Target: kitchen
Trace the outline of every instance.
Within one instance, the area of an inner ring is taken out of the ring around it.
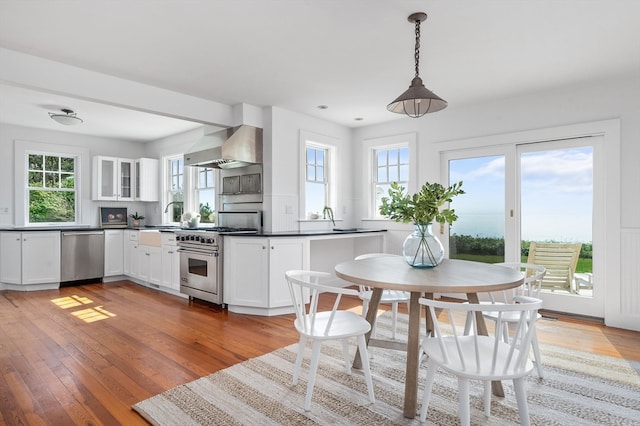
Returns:
[[[369,237],[338,236],[279,237],[223,236],[225,257],[246,266],[243,256],[225,255],[234,251],[257,256],[266,241],[289,242],[286,255],[309,267],[330,271],[335,262],[365,251],[382,251],[394,251],[411,227],[370,215],[368,159],[372,143],[404,135],[414,141],[415,182],[446,180],[442,152],[494,146],[508,139],[523,143],[579,135],[603,135],[605,142],[599,182],[607,195],[597,224],[605,238],[597,243],[603,259],[604,322],[605,335],[623,355],[636,350],[611,333],[615,327],[637,331],[640,320],[638,301],[640,205],[638,158],[640,154],[640,76],[637,59],[637,5],[631,2],[544,2],[543,6],[484,1],[459,7],[427,2],[429,19],[423,27],[422,73],[426,85],[451,102],[446,110],[414,120],[389,113],[384,106],[405,89],[413,72],[413,34],[406,15],[426,7],[424,2],[366,2],[367,16],[363,19],[363,2],[341,3],[339,11],[327,5],[299,7],[292,2],[218,2],[150,8],[147,2],[131,2],[112,11],[105,3],[31,2],[4,1],[0,7],[0,192],[0,229],[25,226],[25,151],[62,151],[79,157],[79,224],[100,229],[101,209],[122,209],[145,216],[145,224],[166,224],[165,159],[184,155],[203,135],[243,124],[263,129],[262,232],[268,234],[329,232],[335,226],[326,220],[308,219],[302,200],[303,147],[307,140],[334,147],[339,193],[333,205],[338,228],[388,229]],[[22,421],[31,414],[62,424],[85,423],[89,418],[109,423],[142,424],[129,407],[138,400],[296,341],[292,326],[279,315],[278,291],[249,300],[248,295],[268,291],[261,281],[270,275],[266,256],[261,268],[235,268],[249,285],[224,308],[217,304],[187,303],[179,288],[178,233],[117,228],[105,230],[105,268],[112,277],[125,276],[140,286],[120,281],[108,282],[98,291],[90,285],[59,289],[65,300],[52,301],[44,292],[1,291],[0,303],[8,325],[1,327],[9,366],[1,376],[0,389],[24,393],[24,407],[8,397],[9,411]],[[95,157],[157,161],[158,200],[94,200],[91,192]],[[55,238],[27,255],[38,261],[39,280],[59,276]],[[64,128],[48,117],[48,113],[73,108],[85,122]],[[88,317],[114,318],[118,321],[76,321],[64,307],[81,304]],[[110,133],[84,133],[110,116]],[[1,259],[15,268],[15,251],[2,250]],[[135,133],[124,118],[131,115],[147,134]],[[563,329],[557,335],[575,335],[575,329]],[[174,131],[155,132],[166,125]]]
[[[416,120],[388,118],[390,113],[384,108],[387,96],[376,95],[379,99],[362,106],[365,120],[357,120],[318,99],[312,107],[280,106],[275,102],[250,102],[251,95],[226,103],[193,96],[51,60],[11,49],[22,33],[11,21],[3,24],[0,79],[10,95],[1,96],[0,140],[4,154],[0,160],[0,179],[11,184],[0,187],[0,227],[22,226],[25,215],[24,178],[19,166],[25,158],[15,147],[40,149],[59,145],[80,156],[81,175],[91,176],[91,161],[94,156],[135,159],[146,158],[158,160],[185,152],[206,133],[244,123],[264,129],[263,230],[269,232],[317,229],[318,223],[306,220],[300,187],[301,144],[306,140],[323,140],[337,150],[335,169],[342,171],[336,178],[340,192],[333,207],[340,227],[387,229],[386,244],[392,252],[409,228],[371,215],[367,190],[367,147],[374,141],[405,134],[416,141],[415,182],[443,180],[439,157],[447,149],[467,149],[471,146],[490,146],[493,139],[537,140],[581,134],[604,134],[607,148],[604,153],[604,190],[608,197],[602,214],[596,225],[601,227],[602,273],[607,295],[602,314],[607,324],[636,329],[639,307],[623,302],[633,300],[634,255],[622,262],[621,247],[635,247],[640,201],[629,185],[635,183],[637,171],[631,160],[637,152],[635,120],[638,100],[626,94],[636,92],[640,82],[635,68],[621,68],[616,77],[590,76],[597,84],[557,81],[562,92],[549,87],[533,93],[502,92],[500,99],[484,96],[483,104],[454,102],[445,111]],[[119,114],[142,113],[136,116],[152,136],[140,136],[133,132],[128,137],[112,125],[110,136],[92,136],[81,132],[101,121],[99,110],[92,110],[93,104],[116,109]],[[91,201],[91,185],[86,181],[80,186],[81,216],[78,222],[97,227],[100,207],[123,207],[119,201]],[[602,25],[612,25],[608,42],[621,47],[635,39],[633,26],[622,25],[632,5],[626,4],[613,7],[618,20],[603,20]],[[62,106],[95,113],[81,125],[63,128],[46,115]],[[148,224],[163,223],[164,200],[155,202],[126,201],[128,212],[143,212]],[[14,104],[11,90],[26,90],[57,99]],[[349,32],[365,45],[366,38],[378,33],[376,29],[356,20],[360,30]],[[407,37],[398,37],[397,45],[386,53],[387,58],[411,62],[401,54]],[[179,119],[180,126],[162,136],[152,132],[168,118]],[[537,8],[515,10],[513,19],[522,19],[523,28]],[[23,23],[45,29],[48,22],[37,12]],[[245,56],[215,39],[220,56]],[[165,34],[143,20],[144,12],[137,8],[131,13],[140,13],[140,25],[148,25],[147,31],[163,38]],[[102,29],[100,21],[73,21],[65,30],[90,23]],[[41,116],[47,124],[28,124],[23,118]],[[601,88],[605,88],[607,102],[592,103],[588,100],[599,98]],[[365,87],[397,86],[386,79]],[[230,84],[216,81],[216,90],[223,94]],[[460,18],[457,11],[449,11],[438,19]],[[375,69],[380,60],[367,57],[369,69]],[[605,18],[596,12],[583,19],[597,21]],[[589,65],[572,68],[574,73],[589,71]],[[345,81],[358,81],[347,73],[353,70],[343,70]],[[269,25],[252,18],[252,26]],[[27,10],[14,9],[10,12],[29,15]],[[58,47],[53,39],[48,47],[55,52]],[[632,58],[636,53],[632,44],[630,54],[620,56]],[[433,31],[430,17],[424,31]],[[402,84],[401,71],[391,65]],[[427,43],[434,48],[444,45],[435,41]],[[337,43],[333,48],[337,54],[344,43]],[[508,59],[500,68],[516,65]],[[314,63],[314,70],[323,70],[322,63]],[[491,85],[495,90],[501,81],[494,79]],[[398,30],[408,25],[404,16]],[[620,57],[612,56],[608,61],[615,64]],[[268,9],[260,11],[268,16],[275,12]],[[321,45],[333,40],[313,40]],[[42,33],[34,30],[31,35],[38,38]],[[227,5],[232,14],[238,6]],[[235,89],[239,94],[244,86],[239,84]],[[549,99],[542,109],[540,99]],[[169,71],[157,66],[155,72]],[[489,7],[483,13],[497,12]],[[542,25],[552,18],[544,17]],[[111,56],[125,51],[118,49]]]

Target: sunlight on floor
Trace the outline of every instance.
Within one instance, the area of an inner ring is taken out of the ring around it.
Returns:
[[[88,308],[71,312],[72,315],[88,323],[110,318],[117,315],[108,311],[101,306],[90,308]],[[90,298],[74,295],[56,299],[52,299],[51,302],[52,302],[62,309],[67,309],[94,303]]]
[[[76,295],[70,296],[50,300],[59,307],[63,309],[66,309],[79,306],[93,303],[92,300],[85,297],[82,297]]]
[[[71,314],[85,322],[89,323],[105,319],[116,316],[116,315],[108,311],[101,306],[93,308],[89,308],[73,312]]]

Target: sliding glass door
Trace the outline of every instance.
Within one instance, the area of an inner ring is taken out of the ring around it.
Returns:
[[[602,137],[586,137],[572,139],[523,144],[505,145],[443,152],[443,163],[449,183],[462,180],[466,194],[456,198],[452,206],[460,218],[450,228],[447,242],[449,257],[492,263],[506,261],[524,261],[535,258],[537,263],[550,262],[542,296],[546,309],[602,318],[604,289],[598,287],[598,238],[602,239],[603,226],[597,225],[604,196],[593,183],[600,170],[597,154],[602,144]],[[573,251],[576,257],[573,263],[568,260]]]

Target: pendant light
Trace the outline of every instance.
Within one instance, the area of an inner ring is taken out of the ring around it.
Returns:
[[[80,118],[76,116],[78,115],[72,110],[68,109],[60,109],[63,114],[59,113],[54,113],[48,112],[49,116],[55,121],[63,125],[76,125],[81,123],[84,121]]]
[[[419,59],[420,37],[420,23],[427,19],[427,14],[422,12],[411,14],[408,18],[409,22],[415,23],[415,33],[416,37],[415,44],[415,75],[408,90],[403,93],[391,103],[387,107],[388,110],[395,113],[405,114],[413,118],[421,117],[427,113],[435,112],[446,108],[448,103],[425,87],[419,75]]]

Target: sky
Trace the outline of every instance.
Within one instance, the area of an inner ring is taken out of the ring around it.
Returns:
[[[521,154],[521,206],[522,214],[521,229],[522,239],[531,241],[592,242],[591,223],[593,196],[593,153],[591,147],[582,147],[526,153]],[[486,157],[455,160],[450,161],[450,182],[463,181],[463,188],[466,194],[455,197],[451,204],[459,218],[453,225],[451,234],[487,237],[504,237],[505,199],[505,161],[503,156]]]

